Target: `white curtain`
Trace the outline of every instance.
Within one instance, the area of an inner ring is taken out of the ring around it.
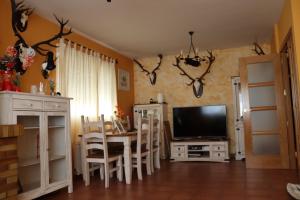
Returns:
[[[69,41],[66,45],[61,38],[59,47],[57,50],[57,58],[56,81],[57,91],[61,92],[62,96],[72,97],[71,104],[71,117],[72,133],[75,135],[80,132],[80,116],[83,115],[88,116],[91,118],[95,118],[103,113],[106,118],[111,118],[117,104],[116,77],[115,68],[115,61],[104,57],[93,51],[86,49],[79,45],[73,44]]]
[[[117,99],[117,95],[113,95],[113,94],[117,94],[116,87],[116,80],[115,65],[115,61],[111,61],[108,59],[103,58],[101,64],[100,70],[98,72],[98,77],[99,77],[98,81],[98,85],[99,101],[99,113],[104,114],[104,116],[113,116],[116,105]]]

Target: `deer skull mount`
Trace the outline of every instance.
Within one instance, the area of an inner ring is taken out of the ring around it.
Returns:
[[[159,70],[160,64],[161,66],[162,58],[163,58],[162,54],[159,54],[158,57],[159,60],[157,65],[151,72],[146,69],[145,68],[140,62],[135,59],[134,58],[134,62],[142,69],[142,72],[145,72],[148,77],[149,75],[149,78],[151,85],[155,85],[156,83],[157,76],[156,71]]]
[[[195,96],[195,97],[199,98],[201,97],[203,93],[204,80],[205,75],[209,73],[210,71],[210,69],[215,60],[215,56],[213,55],[212,51],[207,51],[209,55],[201,59],[207,63],[208,65],[206,69],[203,74],[198,77],[194,78],[192,77],[188,74],[186,72],[180,65],[180,57],[175,57],[176,59],[176,64],[172,64],[176,67],[181,71],[180,75],[185,76],[189,78],[191,82],[186,85],[194,87],[193,88],[193,92]]]
[[[33,9],[29,8],[27,8],[24,6],[23,1],[20,2],[15,4],[16,6],[16,8],[14,14],[13,14],[15,19],[14,24],[17,29],[21,32],[23,32],[27,29],[28,21],[28,17],[33,13]]]
[[[24,62],[20,59],[19,59],[22,53],[29,53],[35,56],[35,52],[39,53],[40,55],[45,56],[48,63],[46,68],[42,68],[42,74],[45,79],[48,77],[48,71],[55,69],[55,65],[53,65],[54,61],[53,52],[45,48],[45,46],[57,48],[57,46],[51,43],[64,36],[68,35],[72,33],[71,29],[65,31],[65,27],[69,21],[63,19],[59,19],[54,15],[55,19],[57,20],[60,25],[60,29],[59,32],[50,38],[44,41],[39,42],[30,46],[26,42],[22,36],[20,32],[24,32],[27,28],[28,22],[28,17],[33,13],[33,9],[29,8],[26,8],[23,1],[16,3],[16,0],[11,0],[12,18],[12,28],[15,35],[18,39],[16,43],[15,42],[15,47],[17,51],[17,55],[18,59],[16,61],[15,66],[16,72],[23,74],[27,71],[22,68]],[[48,66],[52,66],[49,69]]]
[[[257,55],[262,56],[260,55],[265,55],[265,53],[262,48],[257,42],[253,42],[254,47],[255,48],[251,50],[254,51]]]

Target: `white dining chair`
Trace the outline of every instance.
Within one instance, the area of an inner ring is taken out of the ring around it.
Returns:
[[[149,175],[151,175],[151,165],[150,144],[150,135],[152,115],[149,115],[148,118],[142,118],[141,114],[139,114],[138,119],[137,140],[135,147],[132,147],[132,166],[133,168],[137,168],[138,179],[140,180],[144,179],[142,177],[142,165],[145,164],[146,166],[148,176]]]
[[[90,174],[89,163],[99,163],[104,166],[104,171],[105,187],[108,188],[109,186],[109,181],[110,173],[117,172],[118,177],[119,181],[122,181],[123,177],[122,153],[114,152],[113,153],[109,152],[108,147],[106,136],[106,128],[105,128],[108,123],[105,123],[103,114],[101,115],[101,119],[96,122],[90,122],[83,119],[83,130],[86,130],[82,136],[83,161],[84,165],[83,169],[84,173],[84,178],[86,186],[90,184]],[[98,125],[98,130],[94,131],[87,131],[91,125],[93,126]],[[111,165],[109,164],[115,162],[116,162],[116,166]],[[100,171],[100,176],[102,173],[100,169]]]
[[[153,120],[151,122],[151,133],[150,131],[151,139],[151,145],[150,149],[151,153],[151,171],[153,174],[155,168],[159,169],[160,167],[160,135],[161,127],[160,116],[158,113]]]

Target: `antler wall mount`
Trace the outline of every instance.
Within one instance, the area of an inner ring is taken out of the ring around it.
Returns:
[[[255,48],[251,50],[254,51],[257,55],[262,56],[260,55],[265,55],[265,53],[263,49],[257,42],[253,42],[254,47]]]
[[[151,85],[155,85],[156,83],[157,76],[156,71],[160,69],[159,68],[162,62],[162,58],[163,58],[162,54],[159,54],[158,57],[159,60],[157,66],[150,72],[149,70],[145,69],[145,68],[138,60],[134,59],[132,60],[143,70],[141,71],[146,73],[146,76],[148,76],[151,84]]]
[[[200,59],[208,64],[206,70],[198,77],[194,78],[188,74],[187,73],[180,65],[180,61],[181,61],[180,57],[175,57],[176,59],[176,64],[174,64],[172,65],[176,67],[181,71],[180,75],[185,76],[189,78],[191,82],[186,85],[194,87],[193,88],[193,92],[195,96],[195,97],[200,98],[202,95],[203,94],[204,78],[210,71],[211,67],[215,60],[215,56],[213,55],[212,51],[206,51],[208,52],[208,56],[202,57]]]
[[[62,37],[68,35],[72,33],[72,28],[66,30],[65,26],[68,24],[69,20],[59,19],[54,15],[56,21],[60,24],[60,28],[59,33],[55,34],[55,35],[48,39],[29,46],[23,37],[20,32],[24,32],[26,30],[28,22],[28,17],[33,13],[33,9],[28,8],[24,5],[24,1],[18,2],[17,4],[15,0],[11,0],[12,18],[12,28],[15,35],[18,39],[15,45],[16,50],[17,48],[18,53],[17,57],[25,51],[35,54],[34,50],[42,56],[46,57],[46,61],[42,64],[42,74],[45,79],[48,78],[48,71],[55,69],[54,59],[52,51],[45,48],[45,46],[56,48],[59,47],[51,43]],[[23,74],[27,71],[22,69],[22,61],[19,59],[17,59],[15,68],[19,70],[16,71]]]

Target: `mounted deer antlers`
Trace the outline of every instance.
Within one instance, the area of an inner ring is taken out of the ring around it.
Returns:
[[[189,78],[191,82],[186,85],[190,86],[193,85],[193,89],[194,95],[198,98],[200,98],[202,96],[203,92],[203,87],[204,83],[203,83],[205,75],[209,73],[210,71],[210,69],[215,60],[215,56],[213,55],[212,51],[207,51],[209,55],[204,58],[200,58],[208,63],[208,65],[206,69],[202,75],[198,77],[194,78],[187,74],[185,70],[181,67],[180,66],[180,57],[175,57],[176,59],[176,64],[174,64],[172,65],[176,67],[181,71],[180,75],[185,76]]]
[[[161,66],[162,58],[163,58],[162,54],[160,54],[158,55],[159,61],[157,65],[151,72],[144,68],[144,67],[140,62],[135,59],[133,59],[134,62],[138,64],[138,65],[142,70],[142,72],[145,72],[148,77],[149,75],[149,78],[151,85],[155,85],[157,76],[156,71],[159,70],[160,64]]]
[[[54,16],[60,25],[60,29],[58,33],[53,36],[49,39],[35,44],[30,47],[20,33],[25,31],[27,27],[28,21],[28,17],[33,13],[33,9],[29,8],[25,8],[23,0],[17,4],[15,0],[11,0],[12,18],[12,28],[15,35],[18,39],[16,43],[15,42],[15,47],[18,52],[15,69],[23,75],[27,70],[22,69],[23,61],[19,59],[20,55],[25,53],[25,55],[29,53],[34,56],[35,54],[34,50],[43,56],[47,57],[47,62],[54,63],[54,58],[50,61],[49,53],[53,55],[51,51],[40,46],[45,45],[56,48],[58,46],[51,44],[56,40],[64,36],[68,35],[72,33],[71,29],[64,31],[65,27],[69,21],[68,20],[64,21],[63,19],[59,19],[54,14]],[[49,68],[42,69],[42,73],[45,79],[48,77],[48,71],[54,69],[56,65],[51,65],[51,69]],[[46,66],[50,66],[49,64]]]
[[[254,48],[255,49],[251,49],[258,55],[265,55],[265,53],[262,48],[257,42],[253,42]]]
[[[20,32],[24,32],[27,28],[28,21],[28,17],[33,13],[33,9],[29,8],[25,8],[24,3],[24,1],[22,1],[14,5],[15,7],[15,14],[14,12],[15,20],[15,25]]]
[[[47,53],[43,53],[43,51],[49,52],[50,51],[40,47],[42,45],[46,45],[57,48],[58,46],[51,44],[51,42],[52,42],[63,37],[64,36],[68,35],[72,33],[72,29],[70,28],[68,31],[64,32],[65,26],[66,25],[68,24],[69,20],[64,21],[64,19],[58,19],[58,18],[55,14],[54,16],[55,18],[60,25],[60,29],[59,33],[58,33],[49,39],[41,42],[35,43],[37,44],[32,45],[32,48],[36,50],[40,55],[47,56]]]

